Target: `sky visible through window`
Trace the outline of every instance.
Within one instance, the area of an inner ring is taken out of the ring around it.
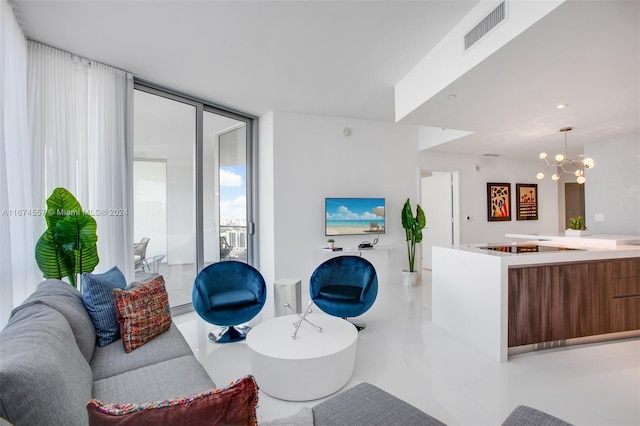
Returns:
[[[229,221],[246,221],[246,165],[235,165],[233,166],[224,166],[220,167],[220,218],[222,223]]]

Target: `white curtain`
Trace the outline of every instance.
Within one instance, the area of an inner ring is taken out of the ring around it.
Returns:
[[[43,218],[37,216],[35,198],[31,176],[31,150],[27,117],[27,41],[18,25],[12,10],[5,0],[0,0],[0,327],[5,324],[13,307],[21,302],[35,289],[40,277],[34,258],[34,246],[39,234],[39,223]]]
[[[29,42],[28,78],[29,114],[29,125],[32,135],[34,182],[38,197],[43,207],[46,199],[56,187],[64,187],[76,197],[84,209],[90,212],[97,221],[98,249],[100,261],[94,272],[103,272],[117,265],[128,278],[133,276],[132,215],[130,199],[132,152],[130,122],[131,124],[133,83],[131,76],[124,72],[98,63],[92,62],[35,42]]]
[[[131,125],[133,86],[132,77],[124,72],[104,65],[88,61],[37,43],[27,42],[7,1],[0,0],[0,327],[4,326],[12,309],[23,301],[43,278],[35,262],[34,246],[45,227],[44,213],[47,198],[53,189],[59,186],[67,188],[96,219],[100,262],[95,272],[103,272],[116,264],[128,278],[133,278],[132,219],[132,132]]]

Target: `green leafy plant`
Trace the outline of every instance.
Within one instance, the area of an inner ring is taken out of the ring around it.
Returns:
[[[578,216],[576,217],[571,217],[570,219],[570,223],[569,228],[573,230],[585,230],[582,216]]]
[[[335,240],[331,238],[326,241],[329,243],[334,243],[335,241]]]
[[[35,248],[35,255],[36,261],[45,278],[54,278],[61,279],[66,276],[72,286],[77,287],[77,276],[84,272],[92,272],[99,261],[97,247],[96,220],[89,214],[85,213],[77,200],[70,192],[63,188],[56,188],[47,200],[47,210],[45,217],[47,228],[38,241]]]
[[[422,230],[426,225],[426,219],[423,211],[419,204],[416,205],[416,215],[414,218],[409,197],[405,203],[402,210],[402,225],[405,230],[406,234],[408,261],[409,259],[409,272],[414,272],[416,244],[422,242]]]

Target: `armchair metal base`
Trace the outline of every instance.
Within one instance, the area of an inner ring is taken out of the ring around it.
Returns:
[[[345,320],[349,322],[355,326],[358,332],[365,329],[366,328],[366,324],[361,322],[355,322],[350,320],[346,318],[342,318]]]
[[[248,326],[232,326],[230,327],[223,327],[218,333],[210,332],[208,335],[208,340],[214,343],[227,343],[240,341],[246,339],[246,335],[252,328]]]

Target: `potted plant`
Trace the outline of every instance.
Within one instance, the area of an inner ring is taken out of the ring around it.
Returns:
[[[402,210],[402,225],[405,230],[406,236],[408,260],[409,262],[409,270],[403,270],[403,284],[407,286],[416,286],[418,281],[418,273],[415,269],[415,264],[416,244],[422,242],[422,230],[426,225],[426,219],[423,211],[419,204],[416,205],[416,214],[414,218],[409,197],[405,203]]]
[[[335,240],[331,238],[330,237],[327,241],[328,245],[329,248],[333,249],[335,244]]]
[[[63,188],[56,188],[47,200],[47,210],[45,217],[47,228],[36,244],[35,251],[36,261],[45,278],[53,278],[60,279],[67,277],[71,285],[81,290],[78,275],[84,272],[92,272],[99,261],[97,250],[96,220],[89,214],[84,212],[78,201],[70,192]]]
[[[590,231],[587,230],[583,219],[581,215],[576,217],[571,217],[570,220],[569,229],[565,230],[565,236],[582,236],[591,235]]]

